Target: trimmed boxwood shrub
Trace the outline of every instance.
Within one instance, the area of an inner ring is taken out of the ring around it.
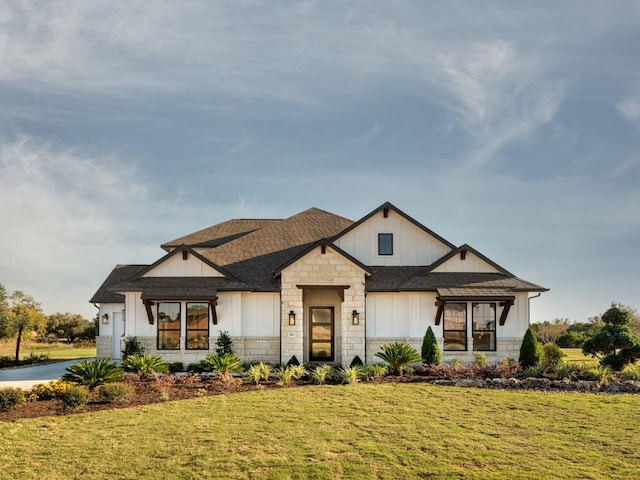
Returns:
[[[90,393],[88,387],[81,385],[71,385],[64,391],[59,394],[58,397],[61,401],[64,409],[73,409],[87,404],[90,399]]]
[[[120,382],[115,382],[103,385],[99,387],[98,392],[99,398],[106,403],[115,403],[127,400],[134,392],[135,389],[130,385]]]

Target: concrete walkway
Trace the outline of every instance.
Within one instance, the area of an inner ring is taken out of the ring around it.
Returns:
[[[28,367],[23,367],[0,370],[0,388],[7,388],[7,387],[28,389],[37,384],[44,384],[52,380],[57,379],[64,375],[67,367],[81,361],[76,359],[67,361],[59,362],[36,366]],[[94,359],[85,359],[90,361]]]

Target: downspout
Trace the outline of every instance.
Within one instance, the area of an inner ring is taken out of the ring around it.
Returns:
[[[542,292],[539,292],[538,294],[531,297],[528,297],[528,312],[527,310],[528,318],[528,324],[530,327],[531,322],[530,321],[530,300],[541,296]]]

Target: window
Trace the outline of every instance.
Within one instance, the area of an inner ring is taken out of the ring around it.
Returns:
[[[157,319],[158,329],[157,348],[160,350],[178,350],[180,347],[180,327],[181,309],[180,303],[158,303],[157,310]]]
[[[445,351],[467,351],[467,330],[466,303],[447,303],[444,307],[444,325],[443,329],[444,347]]]
[[[209,307],[207,303],[186,303],[186,349],[209,350],[209,317],[208,313]]]
[[[474,303],[472,312],[473,332],[473,351],[496,351],[496,303]]]
[[[379,233],[378,236],[378,255],[393,255],[393,233]]]

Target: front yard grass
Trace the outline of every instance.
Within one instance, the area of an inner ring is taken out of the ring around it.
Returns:
[[[96,349],[95,345],[87,347],[85,346],[75,346],[60,342],[50,343],[41,343],[30,341],[22,343],[20,351],[20,358],[23,359],[31,354],[38,355],[44,354],[49,355],[49,360],[65,360],[91,358],[96,356]],[[0,343],[0,356],[9,356],[13,358],[15,354],[15,340],[2,340]]]
[[[0,425],[0,478],[83,479],[121,478],[144,479],[270,478],[369,478],[616,479],[636,478],[640,469],[640,413],[638,396],[531,392],[456,388],[421,384],[398,383],[286,388],[200,398],[97,413],[25,420]]]
[[[562,348],[562,352],[566,355],[563,357],[563,361],[570,363],[575,363],[598,364],[598,359],[593,357],[584,355],[581,348]]]

